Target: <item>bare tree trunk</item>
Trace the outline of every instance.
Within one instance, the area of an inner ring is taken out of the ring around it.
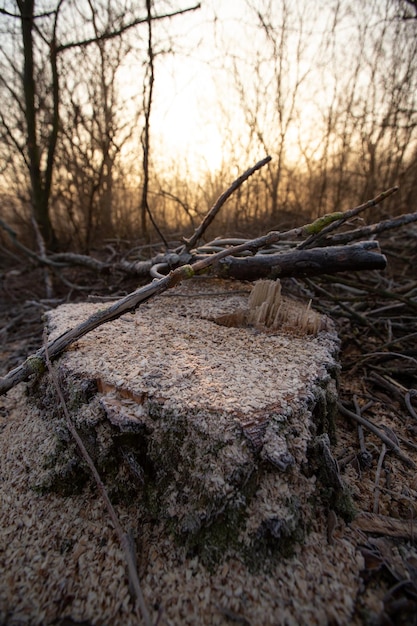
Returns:
[[[152,4],[151,0],[146,0],[148,35],[148,85],[144,84],[143,100],[143,104],[145,120],[142,136],[143,166],[143,180],[140,207],[142,235],[147,240],[149,240],[149,234],[147,222],[147,218],[150,213],[148,201],[149,181],[150,136],[150,119],[152,103],[154,80],[154,57],[152,35],[152,31],[151,12]]]
[[[113,138],[113,123],[114,114],[112,106],[113,104],[111,94],[112,85],[109,87],[107,74],[108,66],[108,60],[106,56],[105,49],[106,42],[97,41],[100,57],[100,85],[103,122],[102,135],[100,139],[102,155],[102,160],[99,178],[99,183],[102,189],[99,203],[100,213],[99,217],[100,231],[107,236],[113,231],[112,216],[113,186],[113,168],[114,160],[110,151]],[[99,39],[99,30],[96,23],[96,14],[93,5],[89,2],[91,9],[95,35]],[[114,80],[115,69],[111,67],[112,73],[110,80]]]
[[[22,37],[24,57],[23,86],[25,106],[25,115],[31,187],[31,197],[34,216],[47,247],[55,249],[57,242],[50,218],[49,211],[49,199],[52,181],[53,164],[54,160],[58,129],[59,115],[58,103],[59,99],[59,89],[55,40],[56,17],[59,10],[59,4],[56,11],[54,31],[54,36],[50,48],[50,59],[52,74],[52,84],[53,110],[45,176],[43,181],[41,166],[41,153],[37,133],[37,114],[35,100],[36,95],[33,30],[34,24],[34,12],[35,4],[34,0],[17,0],[21,18]]]

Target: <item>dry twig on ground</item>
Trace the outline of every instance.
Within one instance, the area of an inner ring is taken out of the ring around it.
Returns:
[[[44,337],[45,361],[65,417],[67,426],[76,444],[96,483],[101,497],[105,504],[126,559],[129,580],[135,596],[137,605],[144,622],[145,626],[152,626],[152,622],[149,611],[144,599],[137,572],[136,560],[132,552],[132,547],[128,535],[124,532],[117,515],[108,495],[107,491],[91,458],[71,419],[57,376],[49,357],[47,337],[45,330]]]

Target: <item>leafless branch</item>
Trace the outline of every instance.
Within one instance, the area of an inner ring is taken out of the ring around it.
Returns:
[[[338,212],[318,219],[309,224],[283,232],[272,231],[260,237],[224,249],[197,260],[192,265],[184,264],[170,271],[168,275],[160,278],[145,286],[138,289],[119,300],[103,311],[99,311],[75,328],[69,330],[48,344],[48,351],[50,358],[54,358],[60,354],[72,344],[89,332],[103,324],[118,318],[125,313],[133,311],[142,303],[155,295],[159,294],[183,281],[215,265],[227,257],[245,252],[255,253],[262,248],[270,247],[285,238],[307,237],[312,234],[318,233],[334,221],[339,221],[342,214]],[[41,348],[35,354],[28,357],[25,362],[7,374],[4,378],[0,378],[0,396],[19,383],[29,378],[33,374],[42,372],[45,368],[45,348]],[[218,207],[248,176],[269,161],[268,157],[248,170],[222,195],[214,206]],[[375,242],[371,242],[371,246],[375,246]],[[362,245],[366,247],[366,242]]]
[[[271,157],[267,156],[245,172],[237,179],[232,184],[217,200],[196,230],[192,237],[185,239],[185,245],[184,250],[189,251],[193,248],[202,236],[208,227],[212,222],[221,208],[232,194],[253,174],[271,161]]]
[[[415,469],[416,467],[415,463],[403,453],[397,444],[387,435],[371,422],[362,416],[356,414],[348,409],[340,402],[338,402],[337,406],[342,415],[349,418],[362,425],[379,437],[387,447],[390,450],[406,465],[411,468]]]
[[[61,45],[57,47],[56,52],[60,53],[69,49],[86,47],[92,44],[116,38],[123,34],[129,30],[140,24],[147,23],[148,17],[138,18],[114,31],[108,32],[104,32],[102,35],[78,41],[70,42]],[[200,3],[196,5],[170,13],[166,13],[162,15],[158,15],[152,16],[152,21],[156,21],[184,14],[198,9],[202,6]]]
[[[298,248],[301,249],[320,245],[320,241],[326,235],[338,228],[348,220],[358,215],[364,211],[377,205],[393,194],[398,191],[399,187],[395,186],[383,192],[376,197],[360,205],[341,214],[339,219],[333,221],[317,232],[312,234],[308,239],[299,244]]]
[[[46,331],[44,333],[44,342],[45,362],[60,402],[66,421],[67,426],[84,460],[88,466],[97,485],[100,494],[104,502],[109,514],[125,556],[128,568],[128,574],[130,583],[134,592],[143,619],[146,626],[152,626],[152,621],[142,593],[134,557],[128,536],[123,530],[113,506],[111,502],[104,484],[88,452],[71,419],[58,379],[57,375],[51,363],[49,356]]]
[[[330,237],[321,239],[320,241],[315,243],[316,246],[335,245],[342,245],[361,238],[379,234],[388,230],[394,229],[417,221],[417,213],[412,213],[410,214],[405,214],[393,219],[386,220],[342,233],[338,233]]]

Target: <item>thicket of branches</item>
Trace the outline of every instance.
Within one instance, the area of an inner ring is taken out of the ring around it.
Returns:
[[[22,238],[36,247],[33,218],[48,248],[87,251],[106,238],[158,238],[194,228],[218,196],[247,164],[268,153],[273,162],[233,196],[214,234],[253,234],[335,210],[342,210],[375,196],[379,191],[399,184],[400,192],[383,206],[386,216],[415,211],[417,168],[417,8],[413,0],[381,0],[371,2],[327,0],[322,8],[303,1],[242,0],[241,14],[235,14],[232,37],[231,24],[222,24],[207,10],[203,18],[214,20],[213,69],[220,90],[218,110],[223,131],[225,163],[218,172],[207,172],[197,183],[192,175],[193,163],[184,162],[162,170],[157,159],[152,114],[160,62],[188,43],[173,35],[172,25],[199,14],[198,5],[170,0],[147,0],[141,6],[120,0],[79,2],[75,0],[58,0],[51,6],[36,0],[3,0],[0,10],[1,43],[0,48],[0,192],[2,217]],[[251,40],[251,54],[246,54],[236,40],[244,41]],[[6,246],[9,237],[3,232],[0,241]],[[235,119],[239,120],[241,131],[237,135]]]

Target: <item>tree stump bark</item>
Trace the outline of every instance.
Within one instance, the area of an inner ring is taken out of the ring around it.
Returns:
[[[281,320],[270,326],[254,312],[249,297],[251,284],[228,281],[196,279],[148,302],[136,310],[89,333],[62,355],[57,363],[60,382],[73,420],[113,499],[127,499],[138,502],[138,516],[146,515],[211,565],[233,550],[255,568],[272,555],[289,555],[295,543],[303,540],[316,506],[325,504],[348,518],[352,510],[330,453],[329,441],[334,435],[339,340],[331,322],[300,303],[281,299]],[[57,448],[46,462],[49,468],[38,487],[41,491],[57,490],[67,494],[82,488],[89,476],[71,442],[50,381],[47,376],[31,388],[39,407],[48,412],[57,437]],[[101,307],[98,304],[66,304],[48,314],[49,339],[53,339]],[[314,315],[314,324],[299,323]]]

